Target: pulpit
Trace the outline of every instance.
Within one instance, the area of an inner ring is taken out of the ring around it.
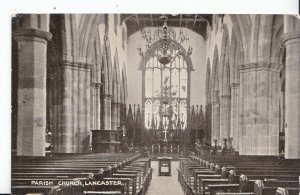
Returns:
[[[120,148],[120,143],[121,145],[120,139],[120,135],[121,131],[117,130],[92,130],[92,149],[94,153],[115,153],[119,152]]]
[[[158,174],[160,176],[171,176],[171,163],[172,157],[168,157],[164,156],[165,157],[158,157],[159,164],[158,165],[158,171],[159,169]]]

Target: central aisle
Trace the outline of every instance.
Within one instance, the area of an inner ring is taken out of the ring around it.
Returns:
[[[172,161],[172,176],[158,176],[158,161],[153,161],[151,162],[152,172],[152,182],[151,180],[150,186],[146,195],[183,195],[183,192],[180,185],[178,181],[178,174],[177,170],[179,166],[179,161]]]

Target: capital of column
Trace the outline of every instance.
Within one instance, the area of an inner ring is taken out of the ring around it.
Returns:
[[[231,96],[230,94],[224,94],[220,95],[220,98],[224,99],[228,99],[232,97]]]
[[[62,66],[63,64],[64,68],[77,69],[83,69],[88,71],[91,70],[92,66],[91,64],[79,62],[76,62],[68,60],[62,60]]]
[[[52,38],[52,34],[50,32],[44,31],[37,29],[22,29],[18,30],[19,31],[13,33],[13,37],[18,40],[21,40],[25,38],[26,37],[37,37],[43,39],[47,40],[45,41],[50,41]]]
[[[92,82],[91,85],[92,86],[96,88],[100,88],[102,85],[102,83],[100,82]]]
[[[121,103],[117,102],[112,102],[113,105],[116,106],[120,107],[121,105]]]
[[[277,71],[278,72],[280,71],[281,65],[276,63],[263,61],[259,61],[261,62],[255,62],[244,64],[238,65],[238,70],[242,72],[253,71],[264,70],[268,69],[269,70]]]
[[[232,88],[236,88],[239,87],[240,84],[238,83],[230,83],[230,87]]]
[[[101,94],[101,98],[107,99],[111,99],[112,97],[112,95],[110,94]]]
[[[296,43],[296,42],[300,43],[300,32],[291,32],[289,33],[284,33],[284,35],[282,37],[282,43],[286,45],[284,46],[290,45],[288,44]]]
[[[220,101],[213,101],[211,102],[212,106],[216,106],[220,104]]]

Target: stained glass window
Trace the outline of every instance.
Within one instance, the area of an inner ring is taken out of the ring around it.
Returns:
[[[156,129],[160,128],[160,124],[170,127],[174,129],[178,129],[180,124],[180,128],[183,129],[186,127],[187,119],[187,113],[188,91],[188,71],[186,62],[183,57],[178,55],[167,64],[161,64],[155,56],[150,58],[147,62],[144,71],[145,86],[144,87],[145,91],[144,95],[145,121],[145,127],[148,129]]]

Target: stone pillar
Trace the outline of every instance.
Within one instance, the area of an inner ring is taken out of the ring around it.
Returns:
[[[63,84],[62,105],[62,115],[61,117],[62,121],[61,125],[59,129],[60,133],[60,138],[58,139],[62,141],[62,143],[60,146],[59,151],[65,153],[74,153],[76,149],[73,138],[74,134],[73,129],[73,123],[72,119],[73,115],[72,110],[72,95],[73,97],[72,88],[72,74],[73,70],[72,65],[67,62],[63,64],[63,74],[62,72],[63,77],[63,81],[62,86]]]
[[[47,42],[51,39],[52,35],[45,29],[21,29],[12,36],[17,40],[18,46],[18,57],[18,80],[18,101],[17,130],[17,156],[44,156],[45,154],[46,115],[46,74]],[[44,22],[46,26],[49,21],[48,15]]]
[[[258,63],[252,63],[239,66],[240,76],[240,96],[239,141],[239,155],[278,155],[279,139],[279,100],[278,95],[279,91],[278,87],[279,77],[278,65],[267,62],[262,62]]]
[[[92,141],[91,124],[91,68],[92,66],[88,64],[86,64],[84,65],[85,71],[85,102],[84,100],[85,108],[85,130],[82,136],[81,140],[83,149],[79,152],[84,153],[88,152],[92,145]]]
[[[73,151],[74,153],[77,149],[76,144],[77,146],[77,136],[74,135],[78,135],[79,127],[79,118],[78,114],[79,108],[79,93],[78,89],[79,81],[79,73],[78,75],[79,70],[79,66],[74,64],[72,66],[72,106],[71,104],[72,110],[72,125],[73,123],[72,129],[73,133],[72,138],[72,143],[74,148]]]
[[[286,81],[285,86],[286,84],[285,99],[285,122],[286,120],[285,129],[285,158],[292,159],[300,159],[300,55],[299,57],[300,49],[300,32],[294,33],[286,33],[284,36],[284,41],[286,48]]]
[[[111,103],[112,95],[108,94],[103,94],[102,97],[103,98],[104,112],[102,114],[104,115],[103,119],[104,117],[104,130],[111,130]]]
[[[211,143],[213,143],[215,139],[216,140],[220,141],[220,104],[218,95],[219,93],[217,89],[215,92],[214,90],[212,105],[212,141]]]
[[[100,93],[100,91],[101,83],[93,83],[93,89],[92,87],[93,95],[93,105],[92,110],[93,108],[93,125],[92,129],[99,130],[101,127],[101,120],[100,116],[101,112]]]
[[[238,120],[239,114],[239,108],[238,110],[239,104],[239,84],[235,83],[232,83],[231,86],[231,121],[230,125],[231,125],[230,137],[234,138],[233,139],[233,148],[236,150],[234,151],[238,151],[239,132],[239,118]]]
[[[220,96],[220,137],[222,141],[224,138],[228,138],[230,134],[230,115],[231,101],[231,97],[229,94],[225,94]]]
[[[119,103],[114,102],[112,103],[111,114],[111,118],[112,116],[111,120],[112,126],[111,125],[112,130],[117,130],[118,127],[120,127],[120,112],[121,108],[120,110],[121,104]]]
[[[86,88],[85,82],[86,76],[85,71],[85,67],[81,65],[80,64],[78,71],[78,123],[78,130],[74,136],[76,136],[77,142],[77,152],[82,151],[83,147],[82,138],[85,133],[86,129],[86,107],[85,103],[86,97],[86,91],[85,86]]]
[[[117,129],[119,127],[121,127],[121,120],[120,122],[121,118],[121,103],[116,103],[115,105],[117,114],[116,125]]]
[[[117,109],[116,104],[118,103],[112,102],[111,107],[111,128],[112,130],[116,130],[117,124],[116,125],[117,121],[117,112],[116,107]]]

